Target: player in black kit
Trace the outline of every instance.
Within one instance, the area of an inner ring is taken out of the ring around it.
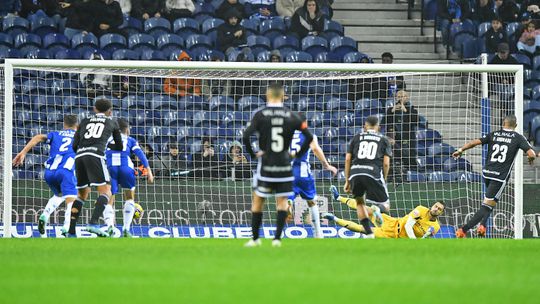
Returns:
[[[383,135],[379,133],[379,126],[378,117],[371,116],[366,119],[364,126],[364,132],[355,135],[351,141],[346,155],[345,164],[345,179],[344,192],[351,192],[355,199],[357,204],[357,214],[366,234],[364,238],[374,238],[364,197],[366,193],[368,198],[378,205],[389,205],[389,198],[385,181],[387,177],[390,167],[390,160],[392,156],[392,147],[390,141]],[[380,217],[379,225],[382,225],[382,217]]]
[[[105,161],[105,153],[109,139],[112,135],[115,143],[108,146],[113,150],[121,151],[123,148],[121,133],[117,122],[111,118],[112,110],[112,103],[106,99],[100,99],[95,102],[94,109],[95,114],[83,119],[74,135],[73,148],[76,153],[75,162],[75,166],[77,181],[78,197],[74,203],[72,211],[69,231],[70,235],[75,235],[75,231],[76,223],[85,200],[88,198],[92,187],[96,187],[99,194],[88,226],[86,230],[101,237],[105,237],[110,235],[112,231],[107,233],[99,230],[97,225],[101,213],[105,217],[114,211],[108,203],[112,195],[110,185],[110,178]]]
[[[472,140],[453,153],[453,158],[458,158],[467,150],[479,145],[488,145],[488,153],[482,173],[485,185],[485,194],[484,201],[479,209],[469,221],[469,222],[456,231],[456,237],[461,238],[465,238],[468,230],[480,223],[477,230],[479,236],[485,236],[486,232],[486,223],[492,211],[503,192],[513,167],[515,158],[520,149],[527,153],[529,164],[533,162],[536,156],[534,151],[524,136],[516,132],[517,121],[515,115],[509,115],[504,118],[502,129],[488,134],[479,139]]]
[[[267,106],[255,113],[243,134],[243,142],[246,147],[246,151],[254,158],[258,158],[257,171],[253,179],[252,225],[252,239],[247,243],[246,247],[260,246],[259,231],[262,221],[262,212],[265,199],[273,195],[276,199],[277,209],[277,222],[275,235],[272,245],[278,248],[281,244],[280,239],[288,213],[287,197],[293,194],[292,184],[294,180],[291,163],[291,156],[289,149],[295,130],[300,130],[306,138],[296,156],[303,155],[309,148],[313,136],[307,129],[307,123],[298,115],[283,106],[284,92],[283,86],[277,83],[273,83],[268,86],[266,94],[267,98]],[[260,150],[255,154],[252,148],[250,138],[257,131],[259,135],[258,140]]]

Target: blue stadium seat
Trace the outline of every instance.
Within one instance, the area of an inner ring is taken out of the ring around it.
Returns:
[[[371,58],[369,58],[369,56],[363,53],[359,52],[351,52],[344,55],[343,60],[344,63],[357,63],[361,62],[362,59],[367,58],[369,62],[373,62]]]
[[[308,36],[302,39],[302,50],[309,53],[314,57],[318,55],[319,53],[328,51],[328,44],[327,40],[321,37],[315,36]]]
[[[41,37],[43,37],[48,34],[57,32],[57,25],[55,20],[46,16],[41,17],[33,18],[30,23],[30,27],[32,32],[40,36]]]
[[[429,123],[426,117],[422,115],[419,115],[418,128],[419,129],[428,129],[429,125]]]
[[[461,51],[461,57],[464,59],[475,59],[477,58],[479,54],[477,46],[478,46],[478,42],[476,38],[471,38],[473,39],[468,39],[462,42]]]
[[[225,55],[223,52],[216,50],[207,50],[207,51],[200,54],[199,55],[197,59],[200,61],[212,61],[213,58],[217,58],[221,61],[224,61],[225,59]]]
[[[464,158],[453,159],[455,158],[451,157],[450,157],[444,161],[443,164],[443,169],[445,172],[466,171],[472,171],[472,166],[470,162]]]
[[[74,48],[80,51],[81,47],[89,47],[98,48],[99,46],[99,41],[97,37],[94,34],[90,33],[86,34],[81,33],[74,35],[71,40],[71,44],[72,48]]]
[[[175,50],[177,50],[183,48],[184,44],[184,42],[183,38],[175,34],[166,33],[161,35],[157,38],[157,48],[164,52],[165,53],[169,53]]]
[[[151,97],[152,109],[155,110],[159,110],[172,109],[177,110],[179,107],[178,102],[174,98],[167,95],[162,95],[156,94]]]
[[[437,171],[426,174],[428,175],[427,176],[427,180],[430,182],[447,182],[456,181],[456,176],[451,174],[447,172]]]
[[[336,37],[331,39],[330,44],[330,50],[341,60],[345,54],[358,51],[357,48],[357,42],[351,38],[349,37]]]
[[[427,155],[430,156],[435,156],[439,155],[446,156],[451,156],[457,149],[449,144],[438,142],[431,144],[427,149]]]
[[[237,60],[238,55],[239,55],[244,52],[243,51],[237,49],[230,51],[228,55],[227,56],[227,61],[234,62],[238,61]],[[247,62],[253,62],[255,59],[254,54],[251,52],[247,52],[249,53],[244,53],[244,61]]]
[[[184,108],[190,110],[208,110],[208,103],[204,101],[202,97],[193,95],[188,95],[183,97],[178,101],[179,105],[179,109]]]
[[[215,8],[219,6],[215,6],[211,3],[207,3],[211,1],[204,1],[196,1],[195,4],[195,9],[193,13],[193,16],[195,20],[197,20],[202,23],[203,22],[213,17],[214,15]]]
[[[132,50],[126,49],[119,49],[115,51],[114,51],[112,55],[112,59],[115,60],[139,60],[140,58],[138,53]]]
[[[334,111],[339,110],[350,111],[350,112],[354,111],[354,107],[351,101],[347,100],[348,99],[343,99],[332,96],[323,96],[322,99],[325,105],[325,109],[328,111]]]
[[[306,113],[306,117],[309,126],[314,128],[321,127],[324,125],[325,125],[325,116],[323,113],[319,112],[308,112]]]
[[[320,53],[316,56],[314,61],[318,63],[325,62],[329,62],[328,59],[328,52],[322,52]]]
[[[363,103],[362,116],[366,117],[372,115],[376,115],[383,111],[384,109],[379,101],[380,100],[372,99],[364,99],[360,101],[357,101],[357,103],[361,102]]]
[[[287,62],[311,62],[313,61],[313,57],[308,53],[299,51],[293,51],[295,52],[291,52],[286,55],[285,60]]]
[[[235,106],[235,102],[233,98],[225,96],[213,96],[208,100],[210,112],[211,111],[234,111]]]
[[[518,22],[511,22],[506,25],[506,34],[510,41],[514,41],[515,40],[513,36],[514,36],[517,30],[520,26],[520,23]]]
[[[42,169],[46,168],[45,167],[45,163],[47,160],[47,156],[43,155],[29,154],[27,154],[25,160],[25,169],[28,170],[32,170],[37,168]]]
[[[531,60],[528,56],[524,54],[516,53],[517,54],[512,54],[517,61],[524,66],[525,69],[531,69]]]
[[[175,20],[173,24],[173,29],[174,33],[180,36],[184,39],[184,41],[191,35],[196,34],[200,34],[200,27],[199,23],[195,19],[189,18],[181,18],[176,20]]]
[[[122,109],[145,109],[146,107],[146,102],[143,96],[137,95],[128,95],[123,98],[122,99]]]
[[[343,31],[343,26],[338,22],[331,20],[325,20],[324,25],[324,32],[327,33],[335,33],[340,36],[343,36],[344,30]]]
[[[203,53],[212,48],[212,43],[209,37],[204,35],[194,34],[195,35],[191,35],[185,40],[186,46],[186,48],[191,52]]]
[[[277,49],[281,50],[282,48],[286,48],[290,49],[291,48],[295,50],[300,50],[300,44],[298,38],[294,36],[290,35],[281,35],[283,36],[278,36],[273,39],[272,45],[273,49]]]
[[[167,59],[164,53],[165,52],[154,50],[143,50],[141,56],[141,60],[156,61],[166,61]]]
[[[29,21],[21,17],[16,16],[14,17],[7,17],[3,18],[2,23],[2,32],[8,34],[12,36],[16,36],[22,33],[24,33],[28,32],[29,28]]]
[[[536,139],[538,139],[538,137],[537,136],[540,130],[540,115],[534,117],[531,122],[531,136]],[[540,141],[536,140],[535,142],[537,145]]]
[[[250,48],[252,52],[256,55],[262,51],[269,51],[273,48],[271,48],[271,43],[270,39],[264,36],[252,35],[247,37],[247,44]]]
[[[220,124],[224,127],[230,127],[232,128],[244,126],[247,121],[249,121],[249,117],[250,113],[246,112],[238,111],[230,111],[226,112],[222,112],[220,115]]]
[[[431,144],[442,142],[442,138],[439,132],[435,130],[431,129],[420,129],[416,131],[417,147],[418,156],[419,155],[426,155],[427,153],[427,149]]]
[[[424,182],[428,179],[427,178],[423,173],[415,171],[407,171],[407,182]]]
[[[467,41],[476,39],[474,35],[467,32],[460,32],[460,33],[456,35],[452,41],[453,41],[452,46],[453,51],[460,54],[462,53],[462,48],[464,44],[467,44]]]
[[[262,51],[257,54],[256,59],[257,62],[270,62],[270,51]]]
[[[277,37],[282,35],[286,33],[286,27],[283,18],[279,17],[273,17],[275,18],[267,19],[262,21],[259,27],[259,33],[267,37],[272,41]]]
[[[540,85],[538,85],[534,87],[532,91],[532,99],[536,101],[539,101],[540,99]]]
[[[243,19],[240,23],[246,30],[246,36],[248,36],[254,34],[258,34],[259,20],[257,19]]]
[[[260,98],[256,96],[244,96],[238,100],[238,109],[242,111],[252,111],[264,105],[264,101]]]
[[[35,59],[51,59],[51,56],[48,50],[44,49],[31,49],[26,52],[23,52],[22,54],[24,58]]]
[[[53,53],[62,48],[69,48],[70,46],[70,42],[68,38],[64,35],[59,33],[52,33],[45,35],[43,38],[42,45],[46,48]]]
[[[26,49],[31,48],[39,48],[43,45],[41,43],[41,39],[38,35],[26,33],[22,33],[22,34],[17,35],[14,40],[14,46],[22,52]]]
[[[0,32],[0,46],[13,47],[14,45],[13,37],[7,34],[3,33]]]
[[[138,19],[133,17],[131,17],[128,15],[124,15],[124,21],[122,25],[119,28],[124,30],[127,34],[129,36],[139,33],[143,32],[143,26],[142,22]]]
[[[145,50],[151,50],[155,49],[155,40],[153,36],[146,34],[134,34],[129,37],[128,42],[129,49],[141,52]]]
[[[144,21],[144,32],[151,35],[155,38],[156,38],[164,34],[170,33],[171,29],[171,25],[169,21],[167,19],[163,18],[158,18],[154,17],[148,19]]]
[[[294,109],[300,112],[315,111],[316,109],[316,104],[314,98],[310,96],[300,96],[298,97],[293,97],[292,104],[295,105]],[[321,110],[323,109],[318,109]]]
[[[21,91],[22,93],[27,95],[36,94],[46,94],[48,86],[47,87],[47,82],[43,80],[31,79],[23,82],[21,87]]]
[[[225,22],[221,19],[217,18],[210,18],[201,23],[202,30],[202,34],[203,33],[211,38],[211,40],[215,42],[217,38],[217,27]]]
[[[100,47],[104,50],[109,52],[112,53],[118,49],[123,49],[127,47],[127,42],[124,36],[118,34],[110,33],[104,35],[100,37],[99,41]]]
[[[484,37],[486,33],[490,28],[491,30],[491,21],[489,22],[485,22],[478,25],[478,37]]]

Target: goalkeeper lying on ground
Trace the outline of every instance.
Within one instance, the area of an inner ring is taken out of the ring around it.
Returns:
[[[383,223],[381,226],[374,229],[375,238],[425,238],[433,236],[439,231],[440,225],[437,218],[443,213],[445,206],[443,202],[437,201],[429,208],[422,206],[418,206],[407,215],[401,218],[395,218],[383,213],[382,215]],[[341,219],[330,213],[327,213],[322,216],[329,220],[335,221],[338,225],[346,228],[352,231],[363,233],[363,227],[354,222]],[[378,222],[372,216],[380,211],[377,206],[367,207],[370,220],[374,223]],[[341,202],[347,204],[351,209],[356,209],[356,202],[352,199],[341,200],[337,199]],[[338,190],[333,187],[330,191],[334,192]]]

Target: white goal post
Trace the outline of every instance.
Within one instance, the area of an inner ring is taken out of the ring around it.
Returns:
[[[378,77],[404,77],[413,102],[422,99],[417,108],[433,124],[439,126],[443,141],[453,131],[467,130],[462,134],[454,134],[448,140],[454,147],[474,138],[478,138],[487,130],[500,126],[500,116],[489,111],[479,115],[478,109],[482,107],[481,100],[492,94],[487,75],[494,79],[513,78],[512,104],[497,107],[497,111],[516,114],[518,124],[516,132],[523,134],[523,67],[519,65],[406,64],[346,64],[324,63],[262,63],[240,62],[180,62],[75,60],[6,59],[3,68],[3,106],[1,115],[3,140],[0,149],[2,154],[1,203],[3,237],[11,237],[14,232],[14,204],[38,204],[33,200],[14,200],[15,196],[25,195],[27,189],[18,189],[22,187],[32,187],[32,196],[49,195],[44,186],[32,180],[21,181],[13,174],[12,159],[18,146],[14,139],[20,140],[14,132],[19,118],[14,116],[17,87],[21,85],[19,77],[22,71],[36,71],[25,79],[44,80],[43,84],[52,82],[54,75],[65,73],[88,73],[122,75],[151,78],[161,81],[167,78],[242,80],[273,81],[278,80],[290,83],[290,87],[302,81],[313,81],[322,86],[325,81],[337,83],[348,90],[352,79],[370,79]],[[465,202],[452,217],[463,216],[479,206],[480,183],[476,179],[467,177],[481,172],[481,156],[471,153],[468,167],[459,172],[460,176],[449,181],[434,174],[438,172],[458,176],[457,172],[445,172],[441,170],[426,170],[419,174],[425,177],[416,179],[415,172],[404,170],[404,182],[395,182],[390,191],[392,215],[402,216],[411,209],[411,204],[429,204],[428,198],[422,198],[423,190],[447,197],[453,201]],[[521,240],[523,231],[523,154],[518,153],[508,197],[502,207],[514,218],[499,222],[509,227],[494,230],[493,237],[512,237]],[[227,179],[217,188],[207,190],[219,196],[222,191],[231,195],[230,201],[224,202],[234,214],[235,221],[219,218],[210,225],[227,227],[231,224],[249,225],[240,218],[243,210],[249,210],[248,205],[234,206],[234,199],[240,196],[238,186]],[[193,196],[188,197],[199,201],[187,202],[188,207],[182,207],[186,215],[179,222],[163,220],[164,226],[176,226],[207,225],[207,212],[199,213],[200,201],[206,201],[202,194],[206,190],[194,190]],[[287,94],[293,97],[287,102],[292,108],[297,106],[289,104],[305,95],[316,100],[329,100],[330,95],[338,96],[332,89],[319,93],[310,91],[305,86]],[[144,184],[140,190],[154,196],[156,214],[161,214],[176,198],[163,198],[166,193]],[[331,184],[342,184],[340,180],[327,178],[321,173],[317,193],[331,201],[327,188]],[[198,186],[184,185],[183,179],[178,187],[173,179],[166,191],[190,191]],[[319,127],[323,135],[330,128],[342,129],[341,123],[324,120]],[[344,217],[354,214],[337,203],[338,207],[329,203],[330,208]],[[322,147],[338,161],[343,150]],[[445,187],[432,188],[430,183],[438,183],[456,186],[445,194]],[[463,105],[460,110],[440,104],[452,100]],[[321,109],[305,107],[309,119]],[[351,100],[354,113],[360,111],[359,100]],[[447,221],[449,226],[458,221],[463,223],[464,218],[453,220],[449,214]],[[352,133],[362,126],[356,122],[350,124]],[[160,220],[148,220],[149,226],[160,226]],[[391,103],[394,96],[383,101],[383,110]],[[215,135],[226,147],[225,135]],[[452,121],[464,125],[462,129],[451,125]],[[480,115],[494,115],[478,122]],[[235,107],[235,112],[253,112]],[[265,222],[273,218],[273,213],[267,213],[272,215],[265,216]],[[294,222],[302,227],[301,216]],[[159,109],[161,118],[168,110]],[[128,93],[142,96],[142,91]],[[228,142],[233,142],[235,138],[226,137]],[[328,116],[339,117],[328,111]],[[195,219],[192,214],[203,214]],[[201,143],[191,140],[190,145]],[[78,114],[82,110],[71,110]],[[249,191],[246,185],[242,191]],[[37,210],[45,206],[35,206]],[[461,95],[465,100],[458,100]],[[31,95],[28,100],[37,96]]]

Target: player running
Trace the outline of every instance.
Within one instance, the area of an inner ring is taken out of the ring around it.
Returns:
[[[49,221],[50,216],[64,200],[66,204],[64,224],[61,229],[62,235],[67,236],[67,232],[69,225],[72,204],[77,196],[76,182],[74,170],[75,157],[75,153],[72,146],[74,135],[77,128],[77,116],[73,115],[64,115],[63,130],[51,132],[46,135],[42,134],[34,136],[22,150],[16,156],[13,160],[13,166],[17,167],[22,165],[28,152],[38,144],[44,142],[50,145],[50,154],[48,159],[45,164],[45,173],[44,177],[45,181],[53,193],[53,195],[48,201],[43,212],[39,217],[38,222],[38,231],[42,237],[46,237],[46,226]]]
[[[109,202],[112,195],[110,183],[110,176],[105,161],[105,152],[109,138],[113,136],[114,144],[108,145],[112,150],[121,151],[123,148],[122,136],[117,122],[111,118],[112,112],[112,103],[106,99],[99,99],[95,102],[94,109],[95,114],[83,119],[78,128],[74,136],[73,149],[76,151],[75,162],[77,182],[78,196],[73,205],[69,231],[70,235],[75,235],[75,227],[85,200],[87,200],[92,187],[97,187],[98,196],[87,230],[101,237],[107,237],[109,234],[100,230],[98,226],[99,217],[103,214],[105,220],[108,227],[112,226],[112,220],[114,216],[114,210]]]
[[[320,161],[324,169],[331,171],[334,177],[337,173],[337,168],[329,164],[319,144],[316,136],[314,135],[308,150],[306,153],[292,160],[292,169],[294,177],[293,186],[293,195],[289,196],[288,205],[293,206],[293,200],[299,195],[302,199],[306,200],[310,210],[311,217],[314,227],[314,238],[323,238],[320,223],[320,217],[318,205],[314,201],[316,194],[315,181],[312,175],[309,160],[310,162],[311,151]],[[304,135],[298,129],[294,134],[290,148],[291,152],[298,153],[305,139]],[[305,121],[305,117],[302,115],[299,116]]]
[[[418,206],[406,216],[401,218],[396,218],[392,217],[387,214],[382,214],[384,221],[382,226],[374,228],[374,232],[375,238],[410,238],[412,239],[433,237],[440,229],[440,225],[438,218],[444,211],[445,205],[442,201],[437,201],[429,208],[422,206]],[[354,222],[341,219],[330,213],[323,214],[326,219],[335,221],[335,223],[352,231],[366,234],[364,227]],[[368,213],[372,220],[374,211],[372,207],[368,208]]]
[[[138,157],[144,167],[147,171],[147,179],[149,183],[153,183],[154,177],[146,156],[140,147],[136,139],[130,136],[129,124],[127,120],[123,119],[118,119],[118,124],[122,135],[123,149],[121,152],[109,149],[106,152],[107,165],[111,178],[111,188],[112,196],[111,203],[114,207],[115,194],[119,193],[119,187],[125,189],[123,193],[124,200],[123,213],[123,222],[122,237],[131,237],[130,227],[135,213],[135,191],[136,181],[134,165],[130,158],[133,153]],[[111,221],[109,221],[108,232],[111,237],[113,233],[113,227]]]
[[[387,177],[390,167],[390,159],[392,155],[391,145],[389,141],[386,137],[379,133],[379,126],[378,117],[371,116],[366,119],[364,126],[365,131],[354,136],[350,144],[346,155],[345,164],[345,175],[346,181],[344,187],[344,192],[351,192],[357,204],[357,212],[360,222],[364,229],[367,238],[375,238],[370,225],[370,220],[368,216],[368,211],[366,205],[365,195],[376,204],[385,205],[389,205],[389,198],[385,181]]]
[[[467,150],[479,145],[488,145],[488,154],[482,172],[484,178],[485,190],[484,200],[480,208],[468,222],[456,231],[456,238],[465,238],[468,230],[480,223],[477,229],[478,236],[485,236],[487,221],[496,204],[500,199],[512,170],[515,159],[520,149],[526,152],[530,165],[534,161],[536,154],[529,143],[524,136],[516,132],[517,122],[515,115],[507,115],[504,119],[502,129],[485,135],[480,139],[476,139],[469,142],[452,154],[453,158],[459,158]]]
[[[292,184],[294,180],[291,163],[291,156],[301,157],[309,148],[313,135],[308,131],[306,122],[283,105],[284,90],[281,84],[273,83],[268,86],[266,94],[268,105],[255,113],[243,134],[243,142],[246,147],[246,151],[254,158],[258,158],[257,170],[253,180],[252,225],[252,239],[244,246],[249,247],[260,246],[259,231],[262,221],[262,211],[266,198],[275,195],[277,207],[277,222],[275,236],[271,246],[277,247],[281,246],[281,236],[288,213],[287,197],[294,194]],[[304,136],[304,140],[297,153],[293,152],[289,153],[289,149],[295,130],[300,130]],[[255,154],[251,145],[250,136],[258,132],[258,141],[260,150]]]

